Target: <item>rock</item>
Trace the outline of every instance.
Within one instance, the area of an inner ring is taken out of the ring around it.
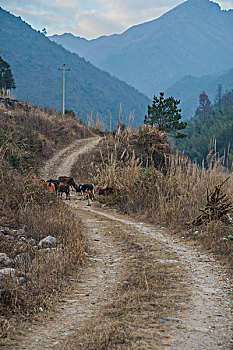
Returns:
[[[26,227],[22,227],[24,228],[17,229],[17,233],[21,235],[26,233],[25,232]]]
[[[20,236],[18,240],[20,242],[27,242],[27,240],[24,236]]]
[[[199,233],[199,231],[197,230],[193,232],[194,235],[198,235]]]
[[[36,240],[31,238],[31,239],[28,240],[28,243],[33,246],[37,245],[36,244]]]
[[[229,213],[227,213],[227,217],[228,217],[230,223],[233,223],[233,219]]]
[[[9,235],[5,235],[5,237],[4,238],[9,241],[13,240],[13,237]]]
[[[148,345],[148,342],[144,341],[145,340],[141,340],[136,342],[138,343],[136,344]]]
[[[4,253],[0,253],[0,263],[5,264],[3,265],[8,265],[12,263],[12,260],[7,256],[8,255]]]
[[[180,319],[172,317],[160,317],[158,321],[165,324],[169,324],[173,322],[179,323],[183,323],[182,322]]]
[[[47,237],[42,239],[39,243],[38,246],[41,247],[50,247],[55,245],[56,243],[56,238],[51,236],[47,236]]]
[[[0,227],[0,232],[2,232],[4,234],[9,234],[10,230],[8,227]]]
[[[15,277],[16,270],[13,268],[3,268],[5,269],[0,269],[0,281],[1,283],[4,279],[5,278],[7,277],[11,277],[15,279],[16,275]]]

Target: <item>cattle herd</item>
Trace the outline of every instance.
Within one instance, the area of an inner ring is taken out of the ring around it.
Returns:
[[[81,193],[84,197],[85,192],[90,191],[91,191],[94,196],[94,185],[92,184],[83,184],[77,185],[72,177],[65,176],[61,176],[57,179],[50,179],[46,181],[42,179],[35,179],[35,182],[45,188],[50,192],[55,192],[56,196],[60,196],[62,198],[64,192],[66,196],[66,199],[70,199],[70,188],[72,188],[77,192]]]
[[[57,179],[50,179],[46,181],[42,179],[34,179],[34,183],[35,182],[40,185],[46,189],[50,192],[54,192],[58,197],[62,198],[64,192],[66,196],[66,199],[70,199],[70,188],[71,188],[82,195],[84,199],[85,197],[85,193],[89,192],[89,190],[92,194],[92,199],[94,196],[95,192],[95,188],[94,184],[81,184],[77,185],[72,177],[65,176],[61,176]],[[99,188],[98,191],[98,195],[106,196],[116,194],[121,192],[121,190],[113,187],[106,187],[104,188]]]

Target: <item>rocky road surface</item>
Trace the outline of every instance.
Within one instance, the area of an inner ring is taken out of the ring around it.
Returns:
[[[177,258],[171,261],[160,258],[155,262],[159,264],[168,263],[174,263],[178,269],[185,269],[188,275],[188,279],[182,283],[190,285],[191,297],[187,310],[178,315],[179,322],[172,322],[168,320],[168,327],[166,336],[169,340],[166,346],[160,349],[195,350],[232,349],[231,309],[232,305],[231,294],[231,283],[224,269],[215,260],[214,256],[200,251],[185,244],[184,240],[180,240],[169,235],[165,228],[152,226],[118,214],[114,211],[93,206],[87,207],[86,201],[79,200],[76,194],[73,194],[67,204],[73,207],[77,214],[83,221],[87,228],[86,236],[91,254],[88,258],[88,265],[71,280],[72,290],[62,298],[56,305],[56,310],[40,321],[35,321],[28,327],[27,334],[17,347],[9,347],[16,349],[55,349],[63,343],[73,333],[87,324],[90,317],[99,311],[106,300],[110,292],[119,281],[118,273],[125,259],[119,247],[111,237],[111,230],[116,229],[132,234],[145,235],[151,238],[156,243],[163,244],[164,251],[174,252]],[[59,153],[47,163],[41,174],[45,178],[69,175],[73,164],[78,158],[81,153],[89,151],[97,145],[100,139],[95,138],[77,141]],[[146,341],[136,349],[152,349],[154,344],[147,345]]]

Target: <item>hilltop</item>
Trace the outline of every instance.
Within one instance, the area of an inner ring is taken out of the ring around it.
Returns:
[[[107,71],[130,84],[151,97],[160,91],[164,91],[185,76],[192,75],[197,77],[222,72],[232,68],[233,46],[233,10],[226,11],[221,9],[218,4],[208,0],[188,0],[157,19],[131,27],[122,34],[108,36],[89,41],[81,38],[77,38],[67,33],[61,36],[50,37],[71,51],[75,52],[89,60],[98,67]]]
[[[83,59],[76,54],[71,53],[55,43],[51,41],[42,34],[35,30],[21,19],[0,8],[0,38],[1,46],[0,53],[3,59],[10,64],[17,88],[15,92],[16,97],[43,106],[48,106],[55,109],[61,110],[62,106],[62,73],[57,69],[65,63],[67,68],[70,68],[70,72],[66,76],[66,107],[75,111],[80,117],[84,119],[92,113],[94,117],[98,114],[99,118],[106,122],[106,127],[109,127],[109,117],[112,112],[112,117],[113,125],[117,123],[119,110],[121,103],[124,116],[128,116],[130,112],[135,111],[135,124],[140,123],[143,119],[147,106],[150,101],[147,97],[118,79],[113,77],[108,73],[102,71]]]

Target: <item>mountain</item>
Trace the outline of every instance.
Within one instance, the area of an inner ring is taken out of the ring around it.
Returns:
[[[51,41],[39,32],[31,28],[31,26],[8,12],[0,8],[0,56],[10,64],[17,88],[14,94],[18,98],[29,101],[42,106],[47,106],[61,110],[62,106],[62,73],[58,70],[65,63],[70,72],[66,72],[66,108],[71,109],[78,113],[84,119],[93,112],[94,119],[98,113],[100,119],[105,121],[106,128],[109,126],[109,117],[112,113],[112,122],[115,127],[117,123],[121,103],[124,116],[128,116],[130,112],[135,110],[135,123],[136,125],[143,121],[150,100],[144,95],[108,73],[104,72],[87,62],[76,54],[71,53],[59,45]]]
[[[166,95],[173,96],[176,98],[181,100],[181,106],[183,119],[185,120],[189,119],[194,116],[197,107],[199,103],[199,96],[204,90],[213,104],[217,91],[218,85],[222,85],[223,93],[229,90],[233,90],[233,69],[230,70],[220,75],[209,75],[201,77],[186,76],[177,82],[171,87],[166,91]]]
[[[208,0],[188,0],[157,19],[132,27],[121,34],[102,37],[92,40],[84,40],[67,33],[61,36],[50,37],[71,51],[76,52],[100,68],[107,71],[130,84],[151,97],[160,91],[164,91],[184,76],[191,75],[199,77],[208,74],[220,73],[232,67],[233,47],[233,10],[226,11],[221,9],[218,4]]]

